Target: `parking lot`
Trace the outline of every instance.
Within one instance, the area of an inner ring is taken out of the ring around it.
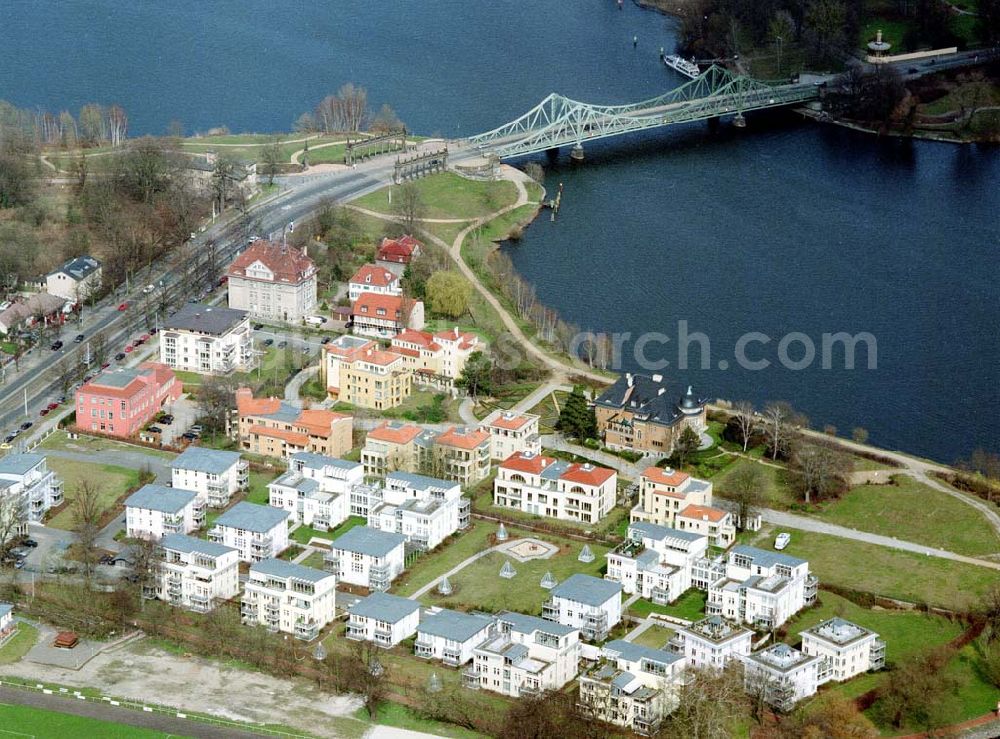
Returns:
[[[164,407],[164,411],[174,417],[170,424],[156,423],[156,427],[161,429],[161,440],[163,445],[171,445],[180,440],[181,436],[194,424],[200,412],[194,399],[190,396],[184,395],[176,401],[168,404]]]

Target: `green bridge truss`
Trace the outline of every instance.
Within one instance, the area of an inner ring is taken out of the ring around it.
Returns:
[[[579,102],[554,93],[519,118],[494,130],[471,137],[468,142],[481,150],[507,158],[652,128],[743,113],[747,111],[804,103],[819,98],[819,86],[814,84],[786,84],[774,85],[736,74],[714,65],[698,77],[663,95],[633,104],[604,106]]]

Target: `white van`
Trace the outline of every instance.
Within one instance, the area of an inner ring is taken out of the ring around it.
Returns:
[[[325,323],[326,319],[321,316],[308,316],[305,320],[308,325],[315,326],[321,326]]]
[[[786,548],[790,542],[791,537],[789,533],[783,532],[777,535],[775,539],[774,546],[775,550],[782,550]]]

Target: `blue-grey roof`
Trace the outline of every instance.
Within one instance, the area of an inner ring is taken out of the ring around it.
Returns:
[[[55,270],[51,274],[63,273],[78,281],[82,280],[101,266],[100,262],[92,257],[84,255],[71,259]]]
[[[445,609],[436,614],[425,617],[418,628],[418,633],[423,633],[463,642],[473,637],[489,627],[494,619]]]
[[[0,459],[0,474],[22,475],[26,474],[40,463],[46,459],[43,455],[34,453],[12,453]]]
[[[615,676],[610,682],[613,686],[622,690],[626,688],[635,680],[635,676],[627,671],[623,671]]]
[[[169,534],[160,539],[160,546],[164,548],[185,553],[195,553],[217,558],[229,552],[239,551],[231,547],[187,535],[177,534]]]
[[[805,563],[807,561],[783,553],[770,551],[746,545],[737,545],[730,552],[730,558],[734,555],[740,554],[752,558],[754,564],[763,567],[768,568],[778,564],[782,564],[791,567],[796,567]]]
[[[564,598],[591,606],[600,606],[610,599],[620,596],[622,589],[621,584],[577,572],[551,590],[553,596]]]
[[[509,611],[500,613],[498,618],[502,621],[511,624],[512,629],[524,634],[529,634],[535,631],[540,631],[560,637],[575,632],[574,628],[538,617]]]
[[[397,547],[405,543],[406,539],[402,534],[386,532],[366,526],[356,526],[332,542],[333,549],[340,549],[376,557],[384,557]]]
[[[188,303],[175,314],[165,319],[164,324],[164,330],[181,330],[210,335],[221,336],[245,320],[248,315],[246,311],[224,307]]]
[[[299,452],[291,456],[291,461],[296,462],[300,462],[305,467],[312,469],[319,469],[326,466],[344,469],[353,469],[360,466],[360,463],[327,456],[312,452]]]
[[[408,472],[394,472],[386,474],[385,479],[387,484],[391,481],[396,480],[405,483],[410,487],[420,490],[426,490],[432,488],[441,488],[446,489],[454,487],[457,483],[441,479]]]
[[[288,471],[273,481],[270,485],[289,487],[307,494],[315,491],[319,489],[319,482],[311,478],[302,477],[300,473],[293,471]]]
[[[141,375],[147,374],[150,370],[141,370],[136,368],[124,367],[119,367],[104,371],[88,383],[101,387],[124,388],[134,381]]]
[[[8,614],[12,612],[13,608],[12,604],[6,603],[0,603],[0,617],[6,616]]]
[[[317,583],[330,577],[335,577],[334,573],[322,571],[317,569],[275,558],[267,558],[251,565],[250,573],[259,573],[283,579],[292,578],[313,583]]]
[[[271,413],[252,414],[256,417],[265,418],[288,424],[295,423],[299,418],[301,414],[301,409],[284,401],[281,401],[277,410]]]
[[[636,530],[642,533],[646,537],[654,539],[659,541],[668,538],[674,538],[689,541],[695,541],[704,538],[702,535],[695,533],[676,529],[647,522],[635,522],[628,525],[629,530]]]
[[[216,525],[246,530],[257,533],[266,533],[284,521],[291,515],[287,510],[241,501],[217,518],[215,522]]]
[[[656,649],[619,639],[610,641],[603,646],[603,650],[606,656],[617,658],[619,656],[630,662],[640,662],[644,659],[663,664],[669,664],[679,660],[681,656],[664,650]]]
[[[196,446],[190,446],[172,462],[172,468],[190,470],[212,474],[221,474],[225,472],[240,460],[240,453],[231,451],[217,450]]]
[[[641,569],[651,568],[657,566],[659,563],[659,553],[651,549],[644,549],[644,551],[635,558]]]
[[[662,376],[656,375],[627,374],[619,377],[616,382],[596,399],[595,404],[609,408],[633,412],[648,422],[671,427],[685,416],[679,406],[682,402],[685,409],[693,410],[704,405],[705,401],[698,399],[690,389],[682,398],[670,392],[667,384]]]
[[[570,463],[563,460],[555,460],[541,471],[540,477],[543,479],[552,480],[557,480],[570,468]]]
[[[392,624],[397,623],[419,609],[421,604],[417,601],[382,592],[375,592],[347,609],[351,615],[371,618]]]
[[[131,495],[125,502],[125,506],[157,511],[170,514],[177,514],[198,497],[195,492],[165,486],[157,484],[147,484]]]

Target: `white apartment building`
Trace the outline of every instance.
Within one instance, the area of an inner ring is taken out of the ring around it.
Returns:
[[[366,587],[372,590],[386,591],[391,583],[404,569],[405,535],[382,531],[365,526],[355,526],[332,542],[331,552],[325,556],[326,569],[338,573],[338,581]]]
[[[444,609],[436,609],[424,615],[417,629],[417,636],[414,646],[414,653],[419,657],[440,660],[451,666],[460,666],[472,660],[474,656],[474,649],[491,637],[496,633],[496,622],[494,618]]]
[[[320,630],[335,618],[335,599],[337,578],[334,574],[275,558],[268,558],[252,564],[241,601],[241,615],[244,623],[259,624],[270,630],[291,634],[301,640],[310,641],[318,636]]]
[[[446,390],[453,389],[454,380],[459,378],[471,354],[482,349],[484,345],[476,334],[469,332],[461,332],[457,326],[449,330],[433,333],[409,329],[404,330],[392,337],[389,351],[404,357],[405,367],[414,373],[414,382]]]
[[[252,317],[274,321],[298,323],[315,311],[317,303],[317,269],[305,250],[300,250],[283,242],[275,243],[257,238],[244,253],[240,253],[227,270],[229,307],[247,311]]]
[[[322,531],[326,531],[336,527],[350,516],[351,489],[363,482],[363,468],[361,464],[309,452],[301,452],[292,455],[288,471],[269,484],[269,505],[287,510],[291,515],[292,522],[305,524]]]
[[[780,627],[790,617],[802,608],[815,602],[819,579],[809,573],[808,561],[780,553],[742,545],[735,547],[727,554],[724,577],[709,586],[706,613],[719,615],[766,630]]]
[[[420,619],[420,602],[382,592],[374,592],[348,608],[349,617],[346,633],[348,639],[371,641],[382,648],[390,648],[416,633]]]
[[[70,259],[57,269],[47,275],[45,289],[48,294],[63,298],[73,304],[83,303],[100,290],[102,279],[102,270],[101,263],[95,258],[85,255]]]
[[[644,522],[634,522],[628,527],[625,541],[605,555],[608,563],[605,578],[621,584],[625,594],[637,594],[659,604],[672,603],[693,585],[693,573],[696,565],[707,553],[708,539],[701,535]]]
[[[511,456],[499,465],[494,485],[494,504],[519,510],[532,514],[586,523],[597,523],[615,506],[617,491],[617,473],[613,470],[588,464],[572,463],[527,452],[520,452]]]
[[[691,667],[711,667],[721,669],[732,659],[740,659],[750,654],[752,644],[753,632],[741,625],[716,616],[710,616],[685,627],[678,629],[669,643],[671,650],[684,656]]]
[[[799,633],[802,639],[801,649],[807,655],[820,657],[822,661],[819,667],[818,682],[821,684],[830,680],[844,681],[864,672],[878,670],[885,666],[886,644],[877,633],[841,618],[835,617]]]
[[[605,639],[609,631],[621,621],[622,608],[621,603],[622,585],[618,583],[584,574],[575,573],[551,590],[551,596],[543,606],[542,615],[544,619],[551,620],[580,630],[582,638],[592,641],[601,641]]]
[[[445,539],[459,529],[461,520],[467,525],[469,518],[469,500],[462,497],[461,487],[458,483],[406,472],[394,472],[386,475],[384,483],[381,502],[372,506],[368,514],[368,524],[371,528],[401,534],[414,546],[424,550],[434,549]]]
[[[248,315],[245,311],[199,304],[188,304],[184,306],[175,314],[165,319],[160,336],[159,361],[175,370],[189,371],[204,374],[227,374],[234,371],[247,372],[254,366],[253,339]]]
[[[504,611],[498,617],[497,635],[474,649],[474,661],[463,673],[463,682],[466,687],[487,690],[514,697],[537,694],[546,690],[558,690],[576,677],[581,654],[580,633],[577,629],[533,616]]]
[[[403,294],[399,277],[386,268],[370,264],[365,264],[350,279],[348,283],[348,297],[351,303],[355,302],[362,293],[369,293],[398,296]]]
[[[18,502],[0,507],[0,515],[15,517],[18,522],[9,527],[12,537],[26,533],[26,523],[31,522],[41,522],[47,511],[63,502],[63,484],[48,467],[46,459],[43,455],[32,453],[11,453],[0,459],[0,498],[7,500],[12,499]],[[8,530],[7,521],[3,521],[4,529]]]
[[[713,546],[724,549],[729,547],[736,539],[736,527],[734,518],[731,512],[716,507],[696,505],[687,506],[677,513],[674,519],[676,528],[680,530],[694,533],[707,537]]]
[[[239,554],[236,549],[183,534],[168,534],[160,540],[158,550],[161,561],[157,570],[155,583],[144,589],[145,597],[155,597],[175,605],[201,612],[211,611],[220,603],[235,597],[239,592]]]
[[[267,506],[241,501],[218,517],[208,534],[210,540],[235,548],[239,551],[241,561],[252,563],[277,556],[289,546],[287,519],[291,516],[287,511]]]
[[[579,677],[579,700],[596,719],[627,728],[641,735],[649,735],[655,732],[665,716],[675,709],[678,703],[678,688],[682,681],[686,662],[683,656],[621,640],[613,640],[604,645],[601,651],[603,660]]]
[[[745,688],[751,695],[763,697],[764,701],[779,711],[786,712],[791,710],[797,702],[816,693],[818,685],[818,670],[822,658],[805,654],[782,643],[778,643],[743,658]]]
[[[481,422],[480,427],[489,432],[491,443],[491,459],[503,461],[515,454],[524,453],[535,455],[541,454],[541,442],[539,432],[539,416],[527,413],[517,413],[505,410],[495,410]]]
[[[249,465],[237,452],[217,450],[194,446],[190,446],[172,462],[172,487],[196,492],[201,501],[214,508],[222,508],[229,504],[231,497],[238,492],[247,489],[249,482]]]
[[[126,518],[126,533],[128,537],[158,540],[169,534],[187,534],[199,528],[204,521],[205,505],[195,492],[168,487],[156,484],[147,484],[127,498],[125,502]]]

